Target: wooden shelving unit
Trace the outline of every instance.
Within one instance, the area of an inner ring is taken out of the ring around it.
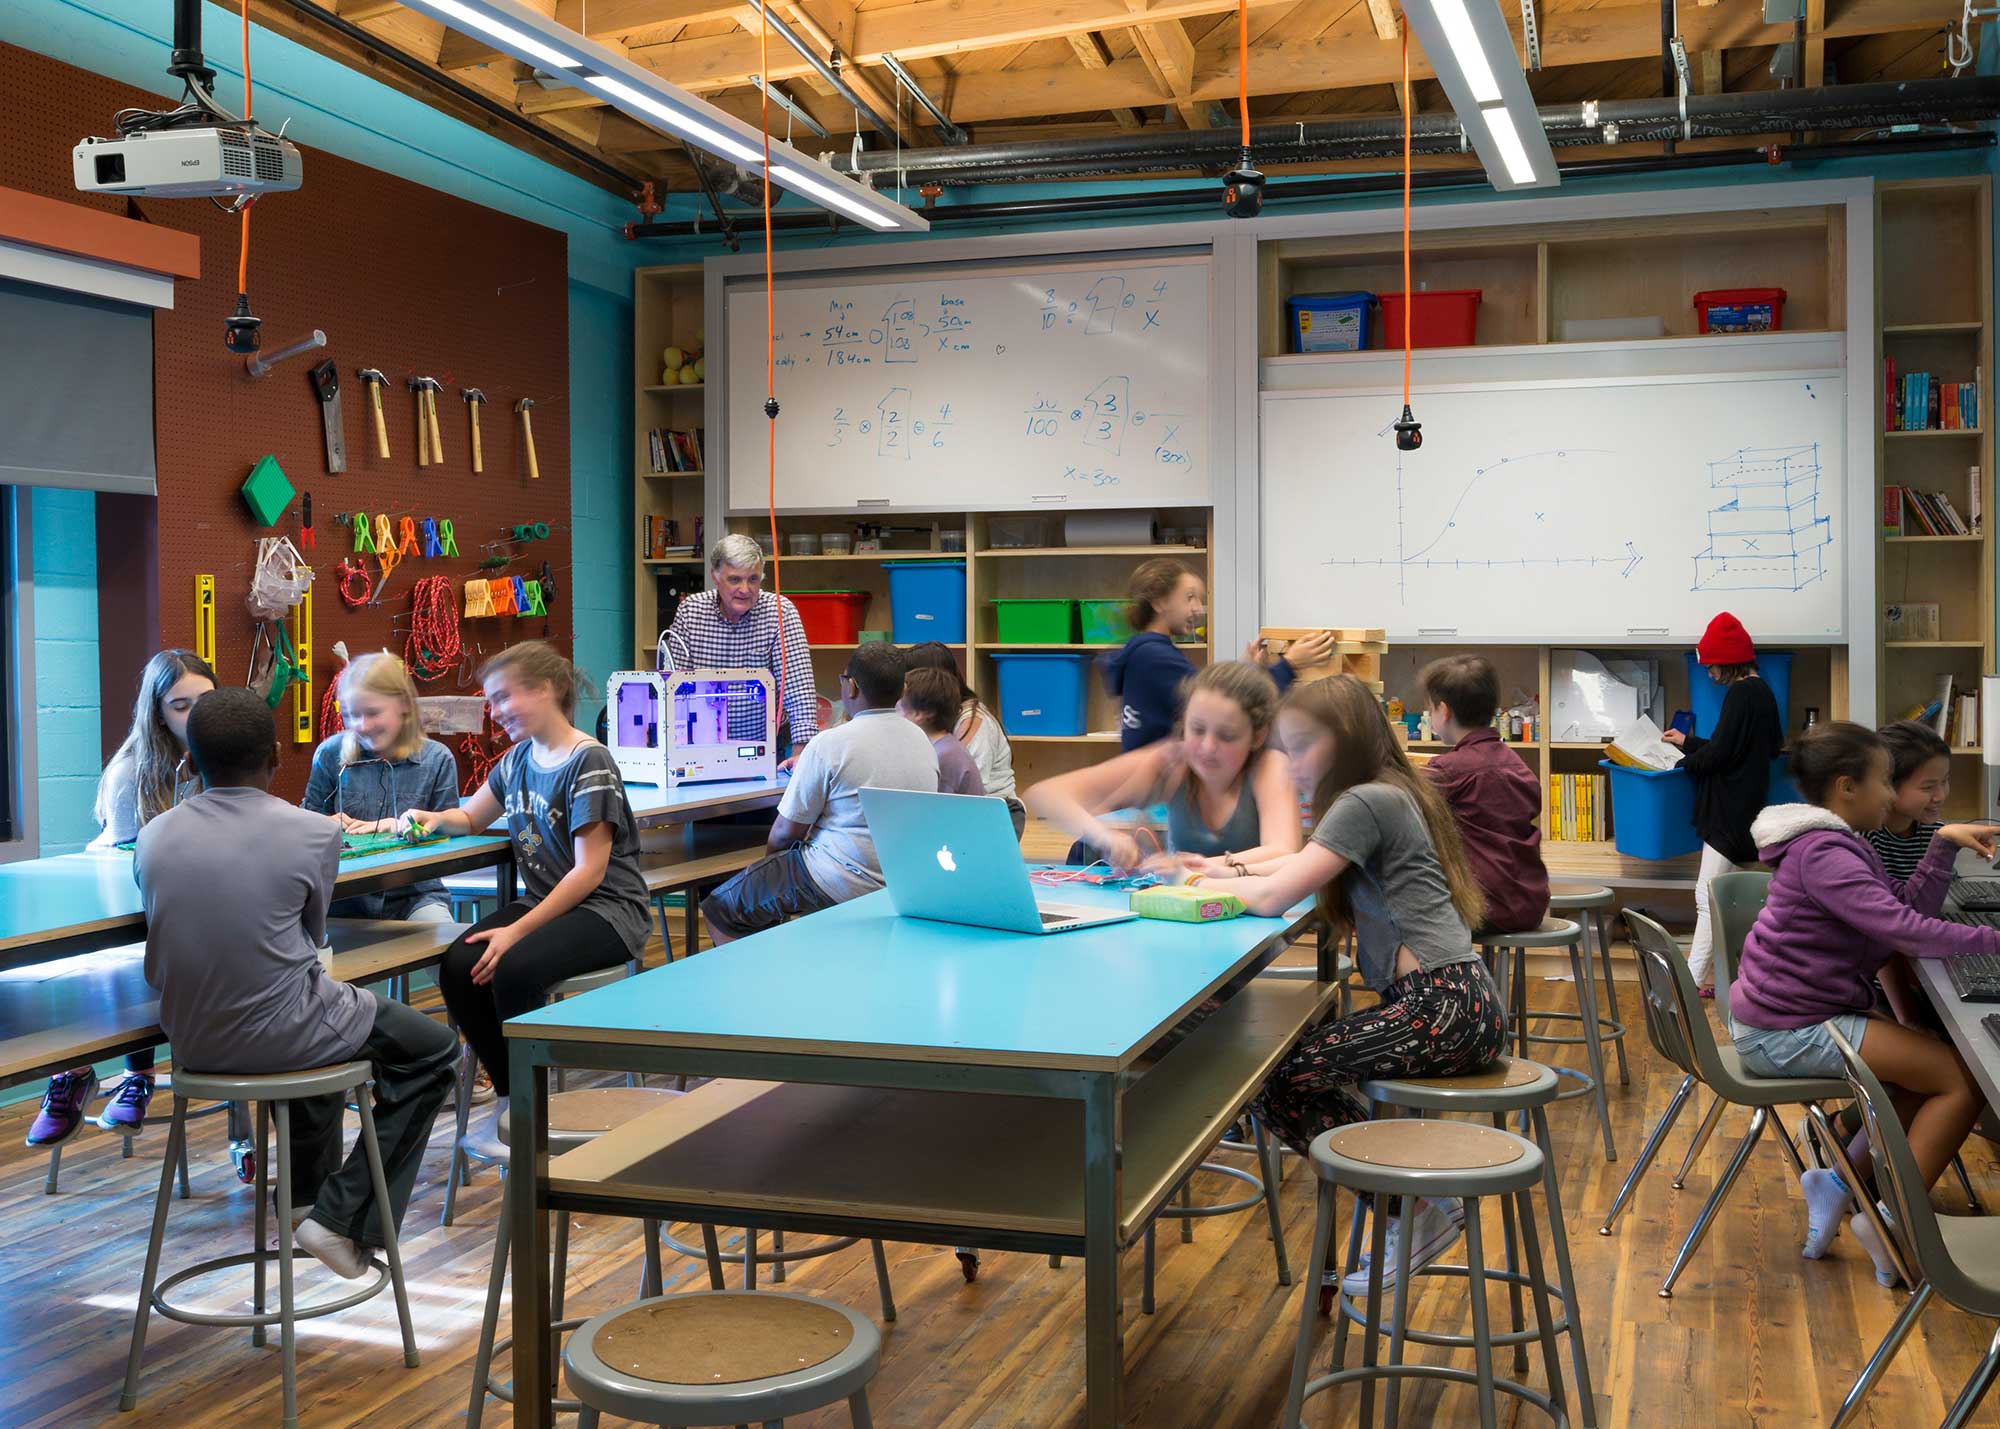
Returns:
[[[1124,598],[1132,570],[1146,559],[1163,555],[1180,561],[1212,587],[1215,575],[1205,542],[1213,512],[1204,508],[1169,508],[1156,514],[1158,527],[1203,531],[1204,545],[994,546],[995,523],[1027,518],[1045,521],[1047,538],[1060,537],[1062,517],[1048,512],[894,512],[852,517],[779,512],[775,580],[790,590],[853,590],[869,594],[862,629],[887,633],[893,627],[886,562],[957,561],[967,570],[967,641],[953,645],[981,699],[998,709],[998,678],[992,655],[1015,653],[1074,653],[1095,657],[1123,642],[1000,642],[992,600],[1000,598],[1068,597],[1081,599]],[[1017,778],[1023,786],[1055,772],[1103,758],[1118,746],[1119,708],[1091,670],[1085,734],[1072,736],[1011,735]],[[793,534],[854,534],[863,522],[908,528],[889,536],[891,546],[922,544],[923,548],[793,556],[781,554]],[[813,665],[821,694],[833,696],[838,676],[854,643],[814,644]],[[770,543],[768,519],[732,516],[730,528]],[[962,534],[967,551],[929,550],[931,530]],[[1198,666],[1210,658],[1210,645],[1205,641],[1181,647]]]
[[[634,608],[635,657],[640,668],[650,668],[662,625],[660,592],[663,580],[698,590],[703,562],[700,555],[651,560],[644,557],[643,542],[647,516],[675,521],[679,544],[700,545],[694,529],[705,508],[705,472],[652,472],[647,437],[652,428],[689,429],[704,426],[704,384],[658,385],[662,350],[669,346],[698,350],[697,334],[705,334],[701,264],[640,268],[634,274],[634,399],[632,528],[628,535],[635,553]]]
[[[1990,180],[1977,178],[1883,184],[1877,197],[1877,317],[1880,323],[1873,381],[1881,392],[1885,363],[1893,360],[1898,374],[1929,370],[1941,381],[1992,380],[1994,348],[1986,317],[1992,310]],[[1928,641],[1881,640],[1879,617],[1873,624],[1880,642],[1878,706],[1884,719],[1899,718],[1935,698],[1940,679],[1949,676],[1959,692],[1977,692],[1981,675],[1994,670],[1994,555],[1991,518],[1974,536],[1880,536],[1877,545],[1877,588],[1882,603],[1937,603],[1940,639]],[[1979,468],[1980,510],[1991,513],[1993,497],[1993,449],[1985,410],[1977,427],[1935,431],[1878,431],[1876,462],[1879,483],[1945,493],[1962,512],[1969,505],[1970,468]],[[1959,819],[1992,813],[1980,748],[1970,744],[1954,748],[1954,780],[1946,816]]]

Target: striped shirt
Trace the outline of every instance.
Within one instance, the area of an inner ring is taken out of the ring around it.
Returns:
[[[770,592],[760,592],[756,603],[741,621],[730,622],[723,613],[717,591],[710,589],[682,598],[667,636],[668,651],[677,670],[766,669],[781,681],[784,710],[789,719],[792,744],[795,749],[817,734],[817,694],[809,649],[798,613],[792,602]],[[756,738],[764,732],[754,726],[755,714],[745,711],[745,726],[740,728],[732,709],[730,738]],[[783,629],[783,659],[780,671],[780,621]]]
[[[1915,822],[1907,833],[1897,834],[1884,828],[1868,831],[1865,837],[1881,859],[1889,876],[1899,882],[1907,881],[1916,871],[1930,845],[1933,836],[1942,825],[1938,823]]]

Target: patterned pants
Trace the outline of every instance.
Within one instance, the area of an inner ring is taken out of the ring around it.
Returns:
[[[1459,1075],[1478,1070],[1501,1054],[1505,1040],[1505,1017],[1496,992],[1480,962],[1466,962],[1411,974],[1387,984],[1377,1005],[1311,1029],[1271,1075],[1251,1108],[1277,1136],[1303,1157],[1315,1137],[1333,1128],[1368,1120],[1369,1106],[1354,1089],[1358,1082],[1373,1078]]]

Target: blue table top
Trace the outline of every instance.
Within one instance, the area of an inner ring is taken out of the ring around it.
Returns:
[[[1025,935],[898,917],[886,893],[879,892],[508,1021],[508,1035],[651,1045],[863,1055],[898,1059],[1109,1070],[1127,1066],[1262,948],[1311,913],[1304,902],[1282,918],[1240,918],[1206,925],[1140,920],[1051,935]],[[1129,894],[1077,885],[1050,891],[1056,902],[1122,909]]]
[[[99,932],[142,926],[143,912],[129,851],[112,849],[0,864],[0,952],[57,943]],[[484,835],[461,837],[343,861],[335,880],[337,890],[362,882],[380,886],[416,880],[430,866],[474,856],[495,862],[510,849],[509,839]]]

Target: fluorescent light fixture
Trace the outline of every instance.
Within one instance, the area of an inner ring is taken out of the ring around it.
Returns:
[[[1438,22],[1442,27],[1453,58],[1458,62],[1475,102],[1483,106],[1500,103],[1503,97],[1465,6],[1464,0],[1432,0]]]
[[[574,56],[544,44],[533,36],[457,0],[434,0],[433,8],[439,12],[437,18],[469,27],[487,36],[503,47],[517,49],[533,60],[560,70],[577,68],[580,63]]]
[[[851,197],[835,186],[841,177],[829,171],[824,171],[827,182],[802,172],[794,166],[773,162],[770,176],[778,183],[811,196],[823,203],[880,230],[888,230],[897,226],[894,220],[854,201]]]
[[[793,119],[817,136],[823,138],[831,137],[829,131],[774,83],[767,87],[759,76],[751,76],[751,84],[768,93],[769,98],[788,114]]]
[[[1515,39],[1496,0],[1404,0],[1404,15],[1449,100],[1470,145],[1478,153],[1492,187],[1499,191],[1554,185],[1560,181],[1555,159],[1515,47]]]
[[[1531,186],[1536,183],[1535,169],[1528,157],[1511,115],[1504,106],[1497,104],[1480,110],[1480,115],[1499,152],[1503,166],[1512,180],[1521,186]]]
[[[662,78],[659,74],[516,0],[402,0],[407,8],[467,31],[525,63],[550,71],[557,81],[596,93],[632,118],[758,173],[765,169],[765,133]],[[926,232],[930,225],[920,214],[856,179],[819,166],[789,144],[775,138],[769,139],[770,180],[826,208],[885,232]]]

